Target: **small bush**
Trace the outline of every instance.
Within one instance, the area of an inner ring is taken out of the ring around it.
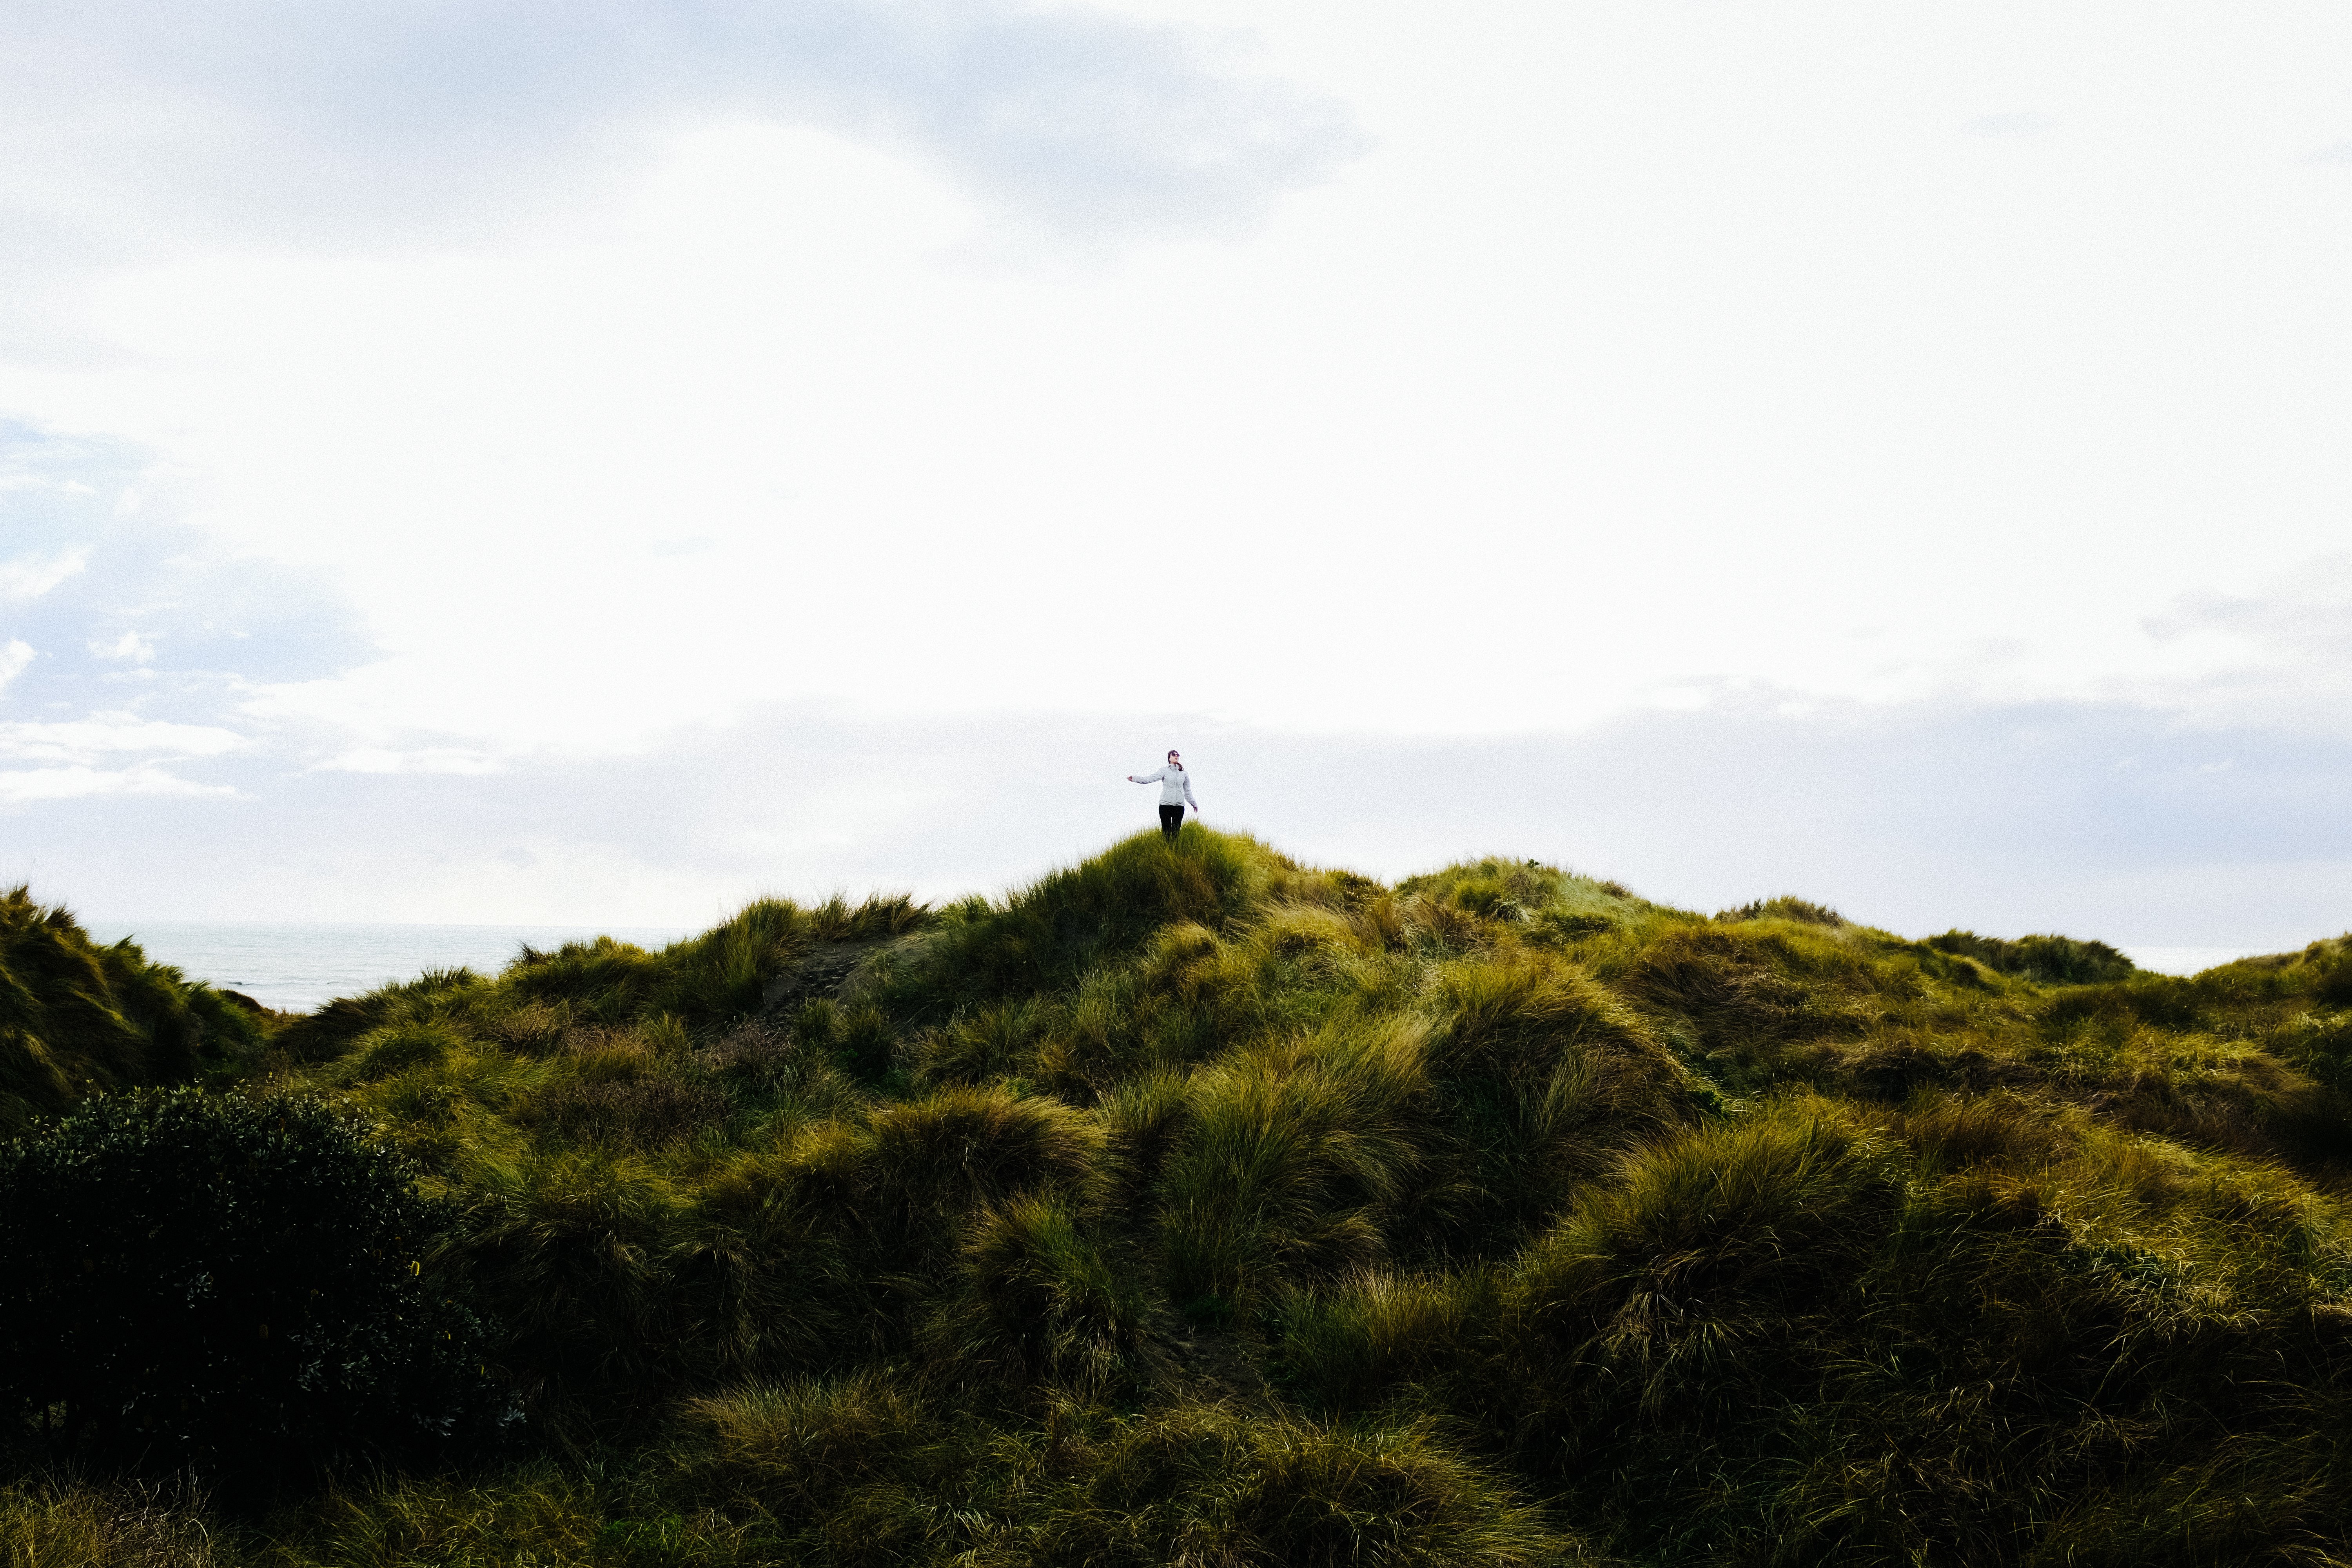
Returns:
[[[100,1097],[0,1154],[0,1408],[40,1432],[53,1454],[110,1472],[194,1469],[236,1482],[270,1482],[351,1455],[415,1456],[480,1428],[493,1404],[477,1363],[483,1329],[425,1270],[448,1214],[416,1194],[408,1168],[359,1124],[311,1099],[224,1100],[180,1090]]]

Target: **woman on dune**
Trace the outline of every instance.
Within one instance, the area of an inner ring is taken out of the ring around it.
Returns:
[[[1187,803],[1197,816],[1200,809],[1191,792],[1189,778],[1177,751],[1170,750],[1164,767],[1149,775],[1129,775],[1129,782],[1140,784],[1160,783],[1161,786],[1160,815],[1161,829],[1168,843],[1172,847],[1176,841]]]

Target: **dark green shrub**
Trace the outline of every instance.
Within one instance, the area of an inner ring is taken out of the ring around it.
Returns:
[[[446,1214],[415,1192],[410,1169],[362,1125],[312,1099],[218,1099],[184,1089],[100,1098],[0,1151],[0,1411],[37,1431],[53,1455],[108,1471],[201,1470],[233,1484],[277,1480],[346,1456],[410,1456],[484,1431],[496,1402],[477,1360],[481,1325],[425,1268]]]

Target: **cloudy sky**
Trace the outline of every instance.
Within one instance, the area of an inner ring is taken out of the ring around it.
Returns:
[[[1792,890],[1898,930],[2067,931],[2135,943],[2284,945],[2352,927],[2352,19],[2341,4],[1488,3],[1439,7],[1340,0],[18,0],[0,11],[0,875],[108,919],[703,923],[760,891],[1002,889],[1148,822],[1151,797],[1120,779],[1183,745],[1210,822],[1385,876],[1492,850],[1568,863],[1703,909]]]

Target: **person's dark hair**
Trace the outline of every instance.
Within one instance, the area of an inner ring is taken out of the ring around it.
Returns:
[[[1166,753],[1167,759],[1175,762],[1176,765],[1181,770],[1181,752],[1179,749],[1171,748]]]

